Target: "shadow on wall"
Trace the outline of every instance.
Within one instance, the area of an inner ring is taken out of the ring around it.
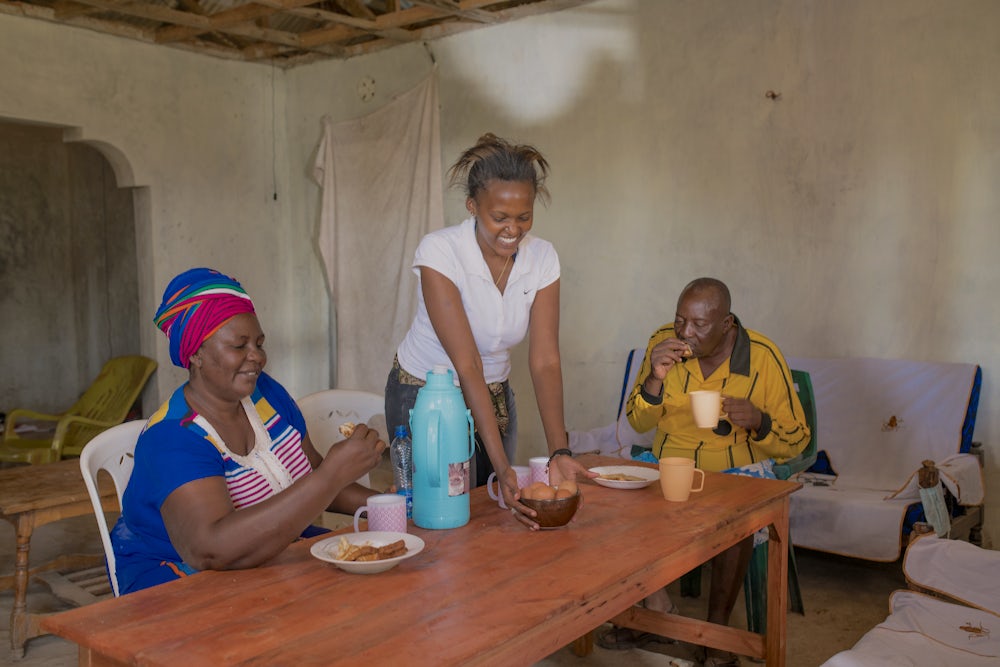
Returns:
[[[596,426],[612,421],[618,400],[622,355],[645,341],[654,326],[629,313],[608,318],[608,307],[620,308],[623,291],[645,283],[634,276],[639,267],[615,258],[639,256],[647,242],[645,222],[635,216],[607,215],[604,197],[591,197],[588,192],[618,192],[631,205],[648,185],[633,178],[649,143],[648,129],[620,121],[638,116],[648,101],[648,74],[641,60],[643,32],[635,25],[636,14],[628,9],[616,13],[597,8],[576,10],[558,18],[558,27],[548,24],[511,26],[434,46],[441,55],[442,127],[447,141],[442,147],[446,167],[483,132],[491,131],[510,140],[534,144],[551,164],[550,205],[538,204],[532,233],[555,244],[561,262],[561,345],[567,426],[572,429]],[[511,382],[517,395],[519,423],[518,463],[547,451],[528,367],[528,344],[526,340],[512,350]],[[530,84],[523,82],[520,68],[489,68],[492,49],[481,42],[495,39],[497,50],[503,45],[506,31],[537,32],[540,39],[524,38],[525,52],[517,57],[538,63]],[[451,225],[464,218],[464,194],[459,187],[446,190],[446,222]],[[581,127],[608,126],[608,132],[580,134]],[[652,226],[664,235],[668,219]],[[561,50],[560,40],[572,40],[571,49]],[[479,48],[463,48],[474,39]],[[586,391],[569,391],[570,387],[587,387]],[[586,200],[598,205],[589,209]]]

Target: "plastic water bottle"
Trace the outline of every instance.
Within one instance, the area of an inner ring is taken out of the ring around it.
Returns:
[[[390,456],[397,493],[406,497],[407,517],[412,518],[413,493],[412,480],[412,445],[406,425],[400,425],[396,427],[394,436],[390,446]]]

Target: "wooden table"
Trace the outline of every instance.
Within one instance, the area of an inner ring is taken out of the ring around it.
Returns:
[[[402,662],[418,665],[531,665],[609,620],[685,640],[765,658],[769,666],[784,666],[789,494],[800,486],[795,483],[707,473],[704,490],[685,503],[667,503],[656,484],[640,490],[616,490],[585,483],[583,505],[568,528],[529,532],[488,499],[484,487],[473,491],[471,523],[457,529],[437,531],[410,528],[427,542],[424,552],[377,576],[349,574],[308,554],[311,541],[294,544],[268,565],[251,570],[203,573],[129,595],[47,617],[41,626],[80,645],[80,665],[218,666],[223,665],[381,665]],[[639,600],[766,525],[780,545],[769,550],[767,636],[634,607]],[[580,457],[585,466],[621,464],[620,458]]]
[[[29,569],[30,542],[35,528],[61,519],[93,513],[93,507],[84,483],[78,459],[71,459],[48,464],[0,469],[0,516],[14,525],[16,533],[14,574],[0,577],[0,591],[14,587],[14,601],[11,614],[10,634],[13,659],[23,658],[25,642],[44,633],[39,627],[40,614],[29,613],[27,609],[27,591],[29,578],[37,573],[49,570],[88,566],[103,561],[103,554],[96,556],[63,555],[53,561]],[[113,483],[108,479],[101,479],[99,486],[107,510],[118,510],[118,505]]]

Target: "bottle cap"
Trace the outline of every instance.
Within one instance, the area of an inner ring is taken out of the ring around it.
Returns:
[[[436,375],[446,375],[449,369],[446,365],[434,365],[432,369],[432,373]]]
[[[394,437],[408,437],[408,427],[405,425],[397,425],[394,433]]]

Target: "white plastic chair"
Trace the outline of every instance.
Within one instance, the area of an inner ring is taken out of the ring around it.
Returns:
[[[134,420],[111,428],[95,436],[83,449],[80,456],[81,471],[93,505],[107,561],[107,566],[114,597],[120,596],[117,583],[114,552],[111,544],[109,531],[97,484],[97,475],[100,470],[105,470],[110,474],[116,489],[119,507],[134,466],[134,452],[138,438],[145,424],[145,420]]]
[[[346,422],[363,423],[378,430],[381,438],[387,443],[391,440],[386,432],[384,413],[384,399],[382,395],[363,391],[340,389],[329,389],[313,393],[300,398],[296,401],[306,421],[308,431],[312,444],[319,453],[325,457],[333,443],[343,440],[338,428]],[[357,480],[359,484],[370,487],[370,476],[367,474]]]

